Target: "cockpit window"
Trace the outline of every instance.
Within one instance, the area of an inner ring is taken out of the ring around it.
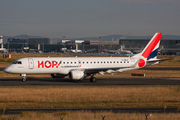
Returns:
[[[12,64],[22,64],[22,62],[20,61],[16,61]]]

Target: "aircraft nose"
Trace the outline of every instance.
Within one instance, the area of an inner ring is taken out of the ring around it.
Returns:
[[[4,72],[8,73],[11,72],[11,68],[10,67],[6,67],[4,70]]]

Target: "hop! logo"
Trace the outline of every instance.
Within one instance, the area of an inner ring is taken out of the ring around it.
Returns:
[[[45,68],[43,67],[48,68],[58,68],[60,65],[62,61],[58,62],[56,61],[52,61],[46,60],[48,61],[43,62],[45,61],[40,61],[42,62],[38,61],[38,68]]]

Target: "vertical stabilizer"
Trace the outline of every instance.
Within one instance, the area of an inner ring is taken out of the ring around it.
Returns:
[[[146,65],[146,61],[152,59],[156,59],[158,52],[158,50],[160,43],[162,33],[156,33],[149,42],[143,50],[142,52],[134,56],[133,57],[133,58],[137,58],[139,60],[138,63],[138,67],[144,67]]]
[[[102,52],[107,52],[106,48],[103,46],[105,45],[101,45]]]
[[[142,52],[142,55],[145,59],[146,57],[148,61],[149,59],[157,57],[158,50],[161,38],[162,33],[156,33],[150,41],[146,46]]]
[[[123,51],[123,47],[121,45],[121,51]]]

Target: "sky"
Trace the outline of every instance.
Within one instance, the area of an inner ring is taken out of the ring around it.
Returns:
[[[162,32],[163,35],[180,35],[180,1],[178,0],[0,0],[1,5],[0,10],[0,35],[7,36],[12,36],[24,34],[30,35],[47,37],[54,38],[62,38],[64,35],[67,39],[69,38],[92,37],[97,37],[109,35],[121,35],[146,36],[153,35],[157,32]]]

